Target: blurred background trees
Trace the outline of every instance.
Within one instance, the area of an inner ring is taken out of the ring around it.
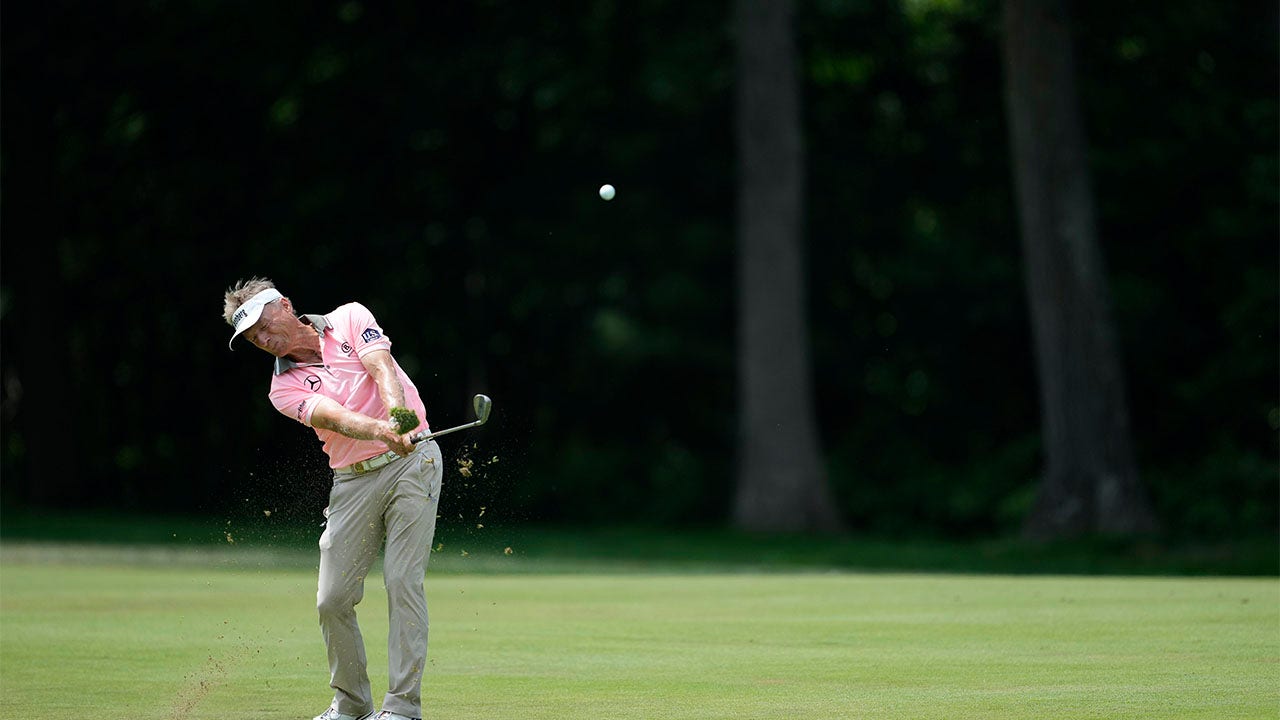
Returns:
[[[4,101],[0,108],[0,386],[3,390],[3,507],[111,507],[166,512],[315,514],[328,482],[315,436],[266,406],[270,359],[245,348],[227,353],[220,293],[238,277],[270,275],[305,313],[360,299],[378,314],[439,425],[465,420],[471,392],[487,390],[498,406],[485,432],[445,450],[498,456],[480,487],[454,474],[454,508],[480,501],[506,521],[681,523],[723,522],[732,516],[737,458],[735,46],[730,3],[565,1],[555,7],[487,1],[447,7],[343,2],[296,8],[244,3],[150,2],[6,6],[0,40]],[[1016,531],[1031,510],[1046,457],[1005,109],[1000,3],[993,2],[815,0],[796,4],[795,31],[804,158],[803,244],[817,445],[841,521],[856,532],[963,536]],[[1166,4],[1076,3],[1073,9],[1077,94],[1139,477],[1165,533],[1189,537],[1275,531],[1278,519],[1277,52],[1275,4],[1174,0]],[[594,195],[604,181],[619,187],[611,204]]]
[[[1132,452],[1126,390],[1120,362],[1104,256],[1097,235],[1096,211],[1078,100],[1070,14],[1066,0],[1006,0],[1003,25],[1006,91],[1025,280],[1038,373],[1043,453],[1046,465],[1034,505],[1024,524],[1028,534],[1039,538],[1095,532],[1122,534],[1153,531],[1155,524]]]

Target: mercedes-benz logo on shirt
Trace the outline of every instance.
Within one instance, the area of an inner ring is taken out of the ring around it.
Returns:
[[[321,386],[321,379],[316,375],[310,375],[306,377],[305,382],[310,390],[314,392]]]

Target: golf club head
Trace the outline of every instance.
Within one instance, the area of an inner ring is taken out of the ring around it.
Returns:
[[[475,413],[477,417],[478,423],[482,425],[486,423],[489,417],[491,411],[492,401],[488,396],[482,394],[478,394],[474,396],[473,402]]]

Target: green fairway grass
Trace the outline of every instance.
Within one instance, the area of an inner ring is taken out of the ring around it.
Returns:
[[[424,689],[426,718],[1261,718],[1280,717],[1280,582],[1273,578],[1066,577],[824,572],[534,573],[470,572],[456,559],[427,572],[432,634]],[[203,566],[196,556],[74,548],[64,555],[9,545],[0,548],[0,717],[79,718],[95,716],[181,720],[241,718],[308,719],[328,705],[326,659],[314,611],[314,570],[275,566],[226,550]],[[361,612],[376,695],[385,686],[386,607],[380,576],[371,574]]]

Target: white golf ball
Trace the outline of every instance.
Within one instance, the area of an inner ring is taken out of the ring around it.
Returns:
[[[602,199],[608,201],[614,198],[616,193],[615,188],[609,184],[604,184],[599,190],[599,194]]]

